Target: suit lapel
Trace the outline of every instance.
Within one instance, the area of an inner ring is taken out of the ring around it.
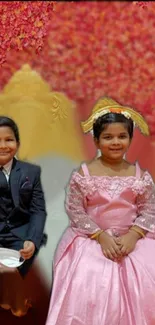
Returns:
[[[13,163],[13,164],[10,176],[10,185],[12,197],[13,201],[15,206],[18,206],[19,204],[19,188],[21,172],[20,167],[20,161],[19,161],[14,158]]]

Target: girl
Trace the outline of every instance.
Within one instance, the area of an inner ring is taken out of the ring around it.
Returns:
[[[70,225],[61,239],[56,252],[54,263],[54,280],[52,296],[46,325],[155,325],[155,292],[154,288],[155,282],[155,270],[153,256],[155,249],[154,233],[155,229],[155,206],[154,183],[148,172],[141,170],[138,164],[132,165],[124,159],[126,153],[132,140],[134,123],[139,127],[144,134],[148,134],[148,128],[142,117],[132,109],[124,107],[111,99],[103,98],[97,102],[88,120],[82,124],[85,133],[93,129],[96,146],[101,152],[101,156],[87,164],[83,163],[79,171],[72,174],[66,201],[66,210],[70,219]]]

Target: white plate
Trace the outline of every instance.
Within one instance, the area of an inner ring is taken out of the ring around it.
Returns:
[[[0,248],[0,264],[1,264],[7,267],[14,268],[21,266],[24,262],[24,259],[22,259],[20,254],[19,251],[5,248]]]

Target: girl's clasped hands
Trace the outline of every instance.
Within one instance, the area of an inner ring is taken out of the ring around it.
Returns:
[[[121,261],[124,256],[126,256],[133,251],[135,247],[137,242],[141,237],[139,234],[131,229],[129,232],[119,237],[112,236],[105,232],[102,232],[99,236],[98,241],[101,247],[103,253],[105,257],[114,261]]]

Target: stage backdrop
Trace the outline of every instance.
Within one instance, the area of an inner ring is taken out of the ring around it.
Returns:
[[[57,4],[50,30],[43,49],[39,55],[31,50],[8,53],[6,62],[1,69],[0,82],[1,93],[0,98],[0,113],[13,117],[19,126],[21,135],[21,147],[19,151],[19,157],[39,164],[42,168],[42,180],[46,198],[48,215],[46,226],[46,231],[48,235],[48,242],[46,247],[42,248],[35,264],[34,278],[38,278],[36,294],[39,300],[43,301],[44,296],[39,295],[39,283],[43,285],[48,296],[51,288],[52,276],[52,263],[54,251],[61,236],[68,223],[64,208],[65,189],[72,171],[79,166],[81,161],[90,159],[97,153],[91,135],[83,135],[80,126],[80,121],[87,118],[95,101],[99,96],[108,95],[123,104],[137,109],[145,115],[150,125],[151,136],[145,139],[136,129],[135,137],[128,154],[128,159],[132,162],[139,160],[141,167],[147,168],[155,178],[155,152],[154,148],[155,124],[154,94],[155,84],[155,26],[154,22],[155,8],[153,4],[144,9],[131,2],[95,2],[84,1],[82,2],[61,2]],[[47,306],[40,305],[37,313],[47,313]]]
[[[72,171],[80,165],[81,161],[91,158],[96,154],[96,149],[91,135],[84,136],[81,131],[79,117],[76,110],[76,104],[72,101],[63,93],[50,90],[48,85],[37,72],[32,70],[28,65],[24,65],[21,70],[17,71],[6,86],[0,96],[0,114],[9,116],[15,120],[19,126],[21,138],[21,146],[18,154],[18,158],[37,163],[42,166],[42,179],[47,206],[48,216],[46,226],[46,231],[48,235],[48,243],[46,247],[41,250],[38,259],[38,266],[44,276],[45,281],[50,286],[52,278],[52,259],[55,248],[61,235],[68,223],[64,209],[65,187],[66,187]],[[152,164],[150,164],[152,158],[154,158],[153,153],[154,145],[150,138],[146,138],[139,133],[138,130],[135,130],[135,137],[128,153],[128,159],[132,162],[139,159],[142,167],[151,169]],[[84,150],[84,141],[88,142],[89,150]]]

